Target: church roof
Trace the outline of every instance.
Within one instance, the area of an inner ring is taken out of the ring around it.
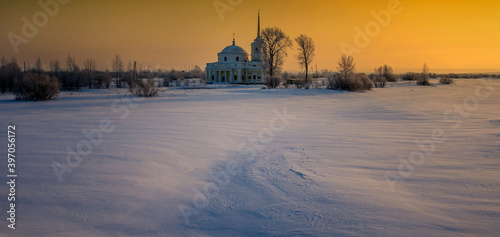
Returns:
[[[242,53],[246,54],[247,53],[244,49],[239,46],[233,44],[233,45],[228,46],[221,51],[221,53]]]
[[[247,53],[242,47],[238,46],[235,44],[235,40],[234,33],[233,34],[233,40],[232,45],[228,46],[221,51],[221,53],[236,53],[247,54]]]

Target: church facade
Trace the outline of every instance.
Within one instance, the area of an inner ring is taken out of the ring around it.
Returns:
[[[251,45],[251,52],[250,59],[248,53],[241,47],[236,45],[234,37],[233,40],[232,45],[225,47],[218,55],[218,62],[207,63],[206,70],[207,76],[205,81],[209,84],[263,84],[265,73],[262,60],[263,48],[263,41],[260,35],[260,13],[258,19],[258,30],[257,37]]]

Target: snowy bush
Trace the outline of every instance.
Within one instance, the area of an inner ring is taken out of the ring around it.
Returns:
[[[393,71],[392,67],[388,66],[389,65],[385,65],[375,69],[375,75],[377,75],[385,78],[386,81],[393,82],[397,82],[397,78]]]
[[[21,78],[22,78],[22,74],[21,69],[18,65],[14,58],[12,61],[8,62],[4,59],[2,59],[0,70],[0,91],[1,93],[5,93],[7,91],[14,91],[14,86],[15,82]]]
[[[265,81],[265,85],[270,88],[274,88],[278,87],[281,83],[281,78],[277,76],[273,76],[271,77],[267,76]]]
[[[340,74],[337,73],[328,78],[328,83],[327,88],[336,90],[357,91],[370,90],[373,88],[373,84],[368,77],[364,74],[349,74],[345,77]]]
[[[453,84],[454,82],[454,80],[448,77],[441,77],[439,81],[441,84]]]
[[[427,86],[431,86],[432,84],[430,83],[428,75],[421,74],[418,79],[417,82],[418,85]]]
[[[153,97],[158,95],[158,90],[155,85],[155,81],[152,79],[148,79],[146,80],[140,80],[138,81],[136,86],[132,89],[131,90],[132,94],[137,96],[146,97]]]
[[[56,99],[60,92],[60,84],[58,78],[51,78],[47,75],[43,74],[39,75],[29,73],[22,79],[18,80],[16,84],[16,88],[15,92],[17,100],[24,100],[39,101]]]
[[[377,88],[383,88],[387,85],[387,81],[386,77],[385,77],[381,75],[374,74],[372,77],[372,81],[374,86]]]
[[[422,72],[420,75],[420,77],[417,82],[418,85],[428,86],[432,85],[429,81],[429,69],[426,64],[424,64]]]
[[[413,81],[417,81],[419,79],[419,75],[420,74],[416,73],[409,72],[407,73],[403,75],[402,74],[402,79],[404,80]]]
[[[93,88],[100,89],[104,88],[109,89],[111,85],[112,79],[112,77],[104,73],[99,73],[94,77],[93,84]]]

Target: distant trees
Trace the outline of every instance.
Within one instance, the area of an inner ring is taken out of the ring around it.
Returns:
[[[38,74],[28,73],[21,79],[16,83],[16,87],[15,94],[17,100],[30,100],[35,101],[50,100],[55,99],[58,97],[60,90],[60,83],[58,79],[52,76],[52,78],[45,74]]]
[[[428,86],[432,85],[429,81],[429,69],[427,65],[425,63],[422,70],[422,72],[418,80],[417,79],[417,84],[419,85]]]
[[[139,81],[132,91],[132,94],[137,96],[144,97],[153,97],[158,95],[158,90],[155,85],[155,83],[153,79],[148,79],[146,80],[139,80]]]
[[[127,70],[124,76],[124,81],[126,81],[129,87],[129,90],[131,90],[136,86],[137,82],[136,83],[137,79],[136,63],[134,60],[134,64],[132,67],[132,63],[130,60],[127,67]]]
[[[266,28],[261,33],[263,40],[263,53],[264,66],[269,79],[278,74],[281,70],[287,55],[287,49],[292,47],[293,44],[289,36],[284,33],[280,28],[276,27]]]
[[[60,64],[58,59],[54,59],[56,60],[51,60],[49,66],[51,73],[52,77],[59,77],[60,68]]]
[[[427,86],[432,85],[429,81],[430,74],[429,73],[429,69],[427,65],[425,63],[423,67],[421,73],[417,73],[409,72],[401,76],[403,80],[407,80],[416,81],[417,84],[419,85],[423,85]]]
[[[139,79],[134,87],[130,90],[132,94],[137,96],[144,97],[153,97],[158,95],[158,90],[156,87],[155,82],[153,76],[149,71],[148,73],[148,78],[146,79]]]
[[[444,76],[440,78],[439,82],[442,84],[454,84],[455,81],[452,79],[448,77]]]
[[[356,74],[355,71],[356,68],[353,57],[349,55],[343,54],[341,58],[338,62],[338,73],[331,75],[328,79],[328,83],[327,88],[330,89],[352,91],[357,91],[370,90],[373,88],[373,84],[368,77],[364,74]]]
[[[309,36],[302,34],[295,39],[295,40],[298,46],[299,53],[298,53],[297,57],[299,64],[301,68],[305,69],[305,77],[304,82],[306,85],[309,81],[308,80],[308,75],[309,67],[313,60],[315,55],[315,46],[314,42],[311,37],[307,37]]]
[[[290,74],[286,71],[285,70],[282,74],[282,80],[286,81],[285,82],[290,79]]]
[[[183,79],[183,76],[181,72],[180,71],[176,71],[174,68],[172,68],[169,74],[169,78],[174,81],[175,81]]]
[[[279,86],[280,85],[282,81],[281,82],[281,77],[274,75],[276,76],[269,77],[271,76],[268,76],[264,83],[267,87],[271,88],[275,88]]]
[[[18,100],[47,100],[57,98],[60,88],[60,84],[57,78],[51,78],[44,72],[42,63],[40,58],[38,57],[35,62],[32,72],[25,74],[24,76],[15,58],[13,58],[9,61],[3,57],[0,61],[0,90],[3,94],[8,91],[13,92]]]
[[[403,80],[411,81],[415,81],[419,80],[420,76],[418,73],[409,72],[401,76]]]
[[[168,85],[170,81],[181,81],[185,78],[191,78],[200,79],[202,83],[205,79],[205,71],[199,66],[194,66],[193,70],[185,71],[177,70],[173,69],[169,72],[158,69],[153,71],[149,66],[147,70],[137,70],[137,67],[143,67],[134,63],[133,69],[130,61],[124,79],[123,63],[118,53],[113,60],[114,65],[113,71],[108,70],[104,71],[98,71],[96,61],[92,58],[88,58],[81,64],[82,68],[80,68],[75,57],[69,54],[62,63],[57,59],[51,59],[46,69],[44,69],[41,58],[37,57],[31,66],[24,62],[25,71],[22,71],[15,58],[8,60],[4,57],[0,58],[0,92],[15,92],[19,90],[18,98],[24,100],[40,100],[57,98],[54,88],[54,86],[58,86],[60,90],[78,90],[82,88],[97,89],[106,88],[110,88],[114,77],[117,78],[118,87],[123,87],[126,83],[129,85],[130,91],[137,95],[144,96],[153,96],[158,94],[156,87],[160,87],[163,85]],[[58,84],[53,84],[54,80],[57,80]],[[41,90],[34,90],[35,86]],[[168,79],[163,81],[157,79]],[[192,80],[186,83],[194,82]]]
[[[97,85],[94,80],[95,78],[96,65],[95,60],[91,59],[93,58],[89,58],[85,61],[84,65],[84,69],[86,80],[88,83],[89,90],[90,89],[95,88],[99,88],[101,87]]]
[[[392,67],[387,65],[385,65],[380,67],[376,69],[375,70],[375,74],[376,74],[383,77],[388,81],[391,82],[395,82],[397,81],[397,77],[394,73]]]
[[[15,86],[16,81],[22,78],[22,74],[21,69],[17,63],[17,59],[13,58],[9,61],[7,59],[3,58],[2,58],[1,62],[0,73],[0,92],[3,93],[8,92],[6,91],[14,92],[15,88],[14,86]]]
[[[370,74],[370,79],[371,79],[373,83],[376,88],[383,88],[387,85],[387,81],[386,77],[385,77],[381,74],[376,73],[371,75]]]
[[[83,84],[82,81],[83,80],[81,75],[80,74],[80,69],[76,62],[76,59],[69,54],[66,60],[66,67],[67,71],[65,72],[61,72],[59,76],[60,81],[62,86],[64,90],[79,90]]]
[[[491,74],[481,73],[456,73],[438,74],[432,73],[431,76],[433,78],[443,77],[456,78],[463,78],[467,79],[478,78],[490,78],[488,77],[495,78],[500,78],[500,75]]]
[[[6,61],[4,57],[2,57],[2,59],[0,61],[0,93],[5,93],[5,92],[7,89],[6,84],[3,83],[5,83],[3,73],[4,75],[4,67],[5,61]]]
[[[397,81],[397,77],[393,72],[393,70],[391,66],[385,65],[375,69],[373,73],[369,76],[373,83],[375,87],[380,88],[382,88],[386,86],[388,81],[389,82],[395,82]]]
[[[206,79],[206,75],[205,71],[201,69],[198,65],[195,65],[195,66],[191,73],[192,74],[194,78],[198,78],[200,79],[202,83],[204,83]]]
[[[106,73],[97,73],[94,79],[94,88],[99,89],[104,88],[109,89],[112,82],[112,77],[110,76]]]
[[[343,54],[340,60],[339,60],[337,68],[339,73],[340,73],[343,78],[347,78],[347,76],[354,73],[356,69],[356,64],[354,63],[354,59],[352,56],[345,54]]]
[[[116,54],[116,55],[113,60],[112,64],[112,68],[115,75],[116,83],[117,88],[121,88],[121,79],[123,72],[123,63],[119,54]]]
[[[42,63],[40,57],[37,57],[37,58],[35,62],[34,69],[37,75],[39,75],[39,76],[44,72]]]
[[[359,91],[370,90],[373,88],[373,84],[370,80],[366,74],[348,74],[346,78],[339,73],[337,73],[332,75],[332,76],[328,78],[328,83],[327,88],[335,90],[344,90],[354,92]]]
[[[68,73],[69,72],[71,72],[79,70],[78,65],[76,63],[76,59],[69,54],[68,55],[68,56],[66,60],[66,65]]]

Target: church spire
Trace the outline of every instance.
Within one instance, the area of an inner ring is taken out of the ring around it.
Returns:
[[[235,33],[233,33],[233,44],[231,45],[235,45]]]
[[[260,38],[260,9],[258,12],[258,31],[257,38]]]

